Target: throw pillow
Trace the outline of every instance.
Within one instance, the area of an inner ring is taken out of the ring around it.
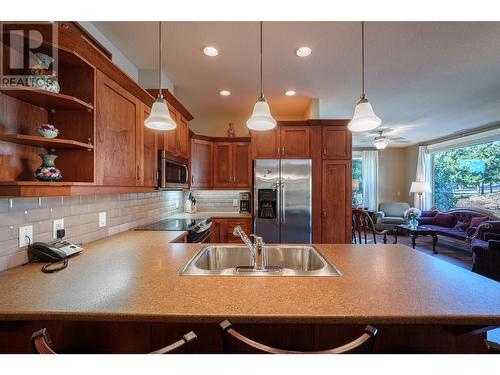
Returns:
[[[431,217],[431,218],[435,216],[438,212],[439,211],[433,210],[426,210],[422,211],[422,213],[421,217]]]
[[[458,221],[456,225],[455,224],[454,229],[461,231],[466,231],[470,224],[470,222],[468,222]]]
[[[433,220],[433,224],[439,226],[443,227],[450,228],[453,226],[454,216],[450,214],[446,213],[438,213],[434,216]]]
[[[471,227],[475,227],[473,228],[480,226],[478,225],[489,218],[487,217],[474,217],[471,219],[470,226]]]

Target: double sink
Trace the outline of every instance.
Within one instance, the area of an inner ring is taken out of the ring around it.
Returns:
[[[265,247],[264,258],[265,266],[264,270],[254,270],[251,252],[246,246],[234,245],[211,245],[203,248],[193,257],[181,271],[181,275],[218,276],[340,276],[340,272],[312,246],[282,245],[269,245]]]

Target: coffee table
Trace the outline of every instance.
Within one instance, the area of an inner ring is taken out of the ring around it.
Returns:
[[[424,226],[419,226],[416,228],[412,228],[408,225],[404,224],[394,225],[394,236],[395,238],[394,243],[397,243],[397,239],[398,233],[405,233],[409,234],[412,240],[412,248],[415,249],[415,244],[417,236],[432,236],[433,240],[433,247],[432,249],[434,254],[438,254],[435,248],[438,238],[436,233],[437,232],[433,230]]]

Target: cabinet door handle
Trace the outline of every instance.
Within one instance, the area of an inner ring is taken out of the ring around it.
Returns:
[[[191,178],[191,182],[193,185],[194,181],[194,175],[192,175]]]
[[[323,149],[323,155],[327,156],[325,155],[327,155],[327,151],[325,146]]]
[[[136,176],[137,180],[140,180],[140,167],[138,164],[137,167]]]

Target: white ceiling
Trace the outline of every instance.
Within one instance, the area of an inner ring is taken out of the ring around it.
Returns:
[[[383,120],[383,125],[395,128],[390,137],[405,137],[415,143],[495,122],[500,120],[500,22],[369,22],[365,24],[366,42],[366,93],[376,112]],[[264,90],[274,115],[281,117],[301,117],[311,98],[320,98],[320,118],[350,118],[360,91],[360,22],[264,22]],[[164,26],[164,69],[175,86],[175,93],[196,118],[221,115],[249,116],[258,94],[258,22],[166,22]],[[153,69],[157,67],[157,24],[150,22],[94,22],[95,26],[102,32],[140,69]],[[312,55],[304,59],[296,57],[294,50],[303,44],[312,48]],[[214,58],[204,56],[202,50],[207,44],[219,48],[220,55]],[[297,92],[296,97],[285,97],[282,92],[290,88]],[[222,97],[218,93],[222,88],[232,91],[231,97]],[[363,136],[356,136],[355,144],[363,140]]]

